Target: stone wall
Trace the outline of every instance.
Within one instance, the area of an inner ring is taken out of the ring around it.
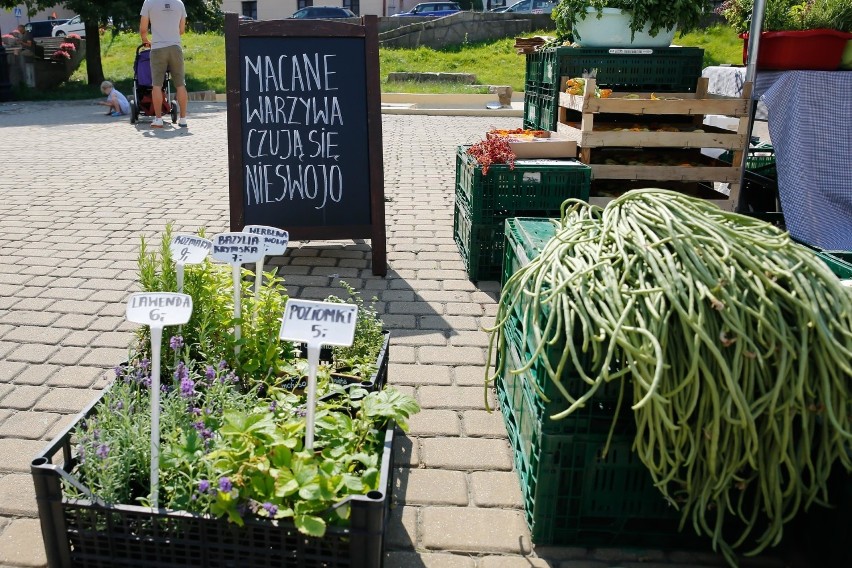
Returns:
[[[518,36],[539,30],[553,30],[556,26],[549,14],[517,14],[466,12],[459,13],[437,19],[427,18],[380,18],[379,44],[383,47],[414,48],[421,46],[437,48]],[[403,20],[402,24],[384,31],[387,20],[399,21]]]

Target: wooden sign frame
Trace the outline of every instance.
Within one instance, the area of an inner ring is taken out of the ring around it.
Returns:
[[[285,20],[241,22],[236,13],[226,13],[225,20],[229,190],[230,230],[234,232],[241,231],[246,224],[244,203],[245,173],[243,157],[243,106],[240,83],[240,38],[358,38],[364,40],[366,110],[370,224],[313,226],[277,226],[289,232],[291,240],[338,239],[371,239],[372,269],[374,275],[386,276],[387,266],[381,112],[381,95],[378,50],[378,21],[376,16],[362,16],[360,25],[326,20]]]

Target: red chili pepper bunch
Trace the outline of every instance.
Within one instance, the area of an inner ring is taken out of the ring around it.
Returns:
[[[472,145],[467,151],[479,164],[482,168],[483,175],[487,175],[489,167],[494,164],[508,164],[511,170],[514,168],[514,161],[516,157],[510,146],[507,138],[500,136],[493,136]]]

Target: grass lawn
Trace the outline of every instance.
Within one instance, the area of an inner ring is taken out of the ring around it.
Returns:
[[[390,82],[386,80],[389,72],[454,72],[475,74],[480,85],[510,85],[516,91],[522,91],[525,83],[525,58],[514,51],[514,37],[491,42],[454,46],[439,50],[426,48],[410,49],[380,49],[380,65],[382,81],[382,92],[427,93],[466,93],[485,92],[463,85],[440,83]],[[190,32],[183,36],[188,88],[191,92],[213,90],[218,93],[225,93],[225,71],[224,36],[216,34],[198,34]],[[140,37],[135,33],[125,33],[115,36],[108,34],[101,37],[102,60],[105,77],[115,83],[118,89],[127,95],[132,92],[133,64]],[[704,62],[705,66],[723,63],[742,64],[742,42],[728,26],[717,26],[674,39],[679,45],[705,48]],[[86,85],[86,66],[84,62],[67,83],[48,93],[37,93],[27,89],[18,91],[19,98],[26,100],[52,100],[89,99],[102,97],[98,87]],[[530,35],[543,35],[545,31]]]

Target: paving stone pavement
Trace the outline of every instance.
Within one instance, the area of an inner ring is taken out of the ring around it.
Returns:
[[[29,464],[35,453],[65,426],[109,382],[110,368],[121,360],[134,328],[123,320],[125,296],[137,289],[136,256],[141,237],[157,239],[169,221],[181,232],[206,227],[211,234],[228,229],[226,111],[223,103],[190,103],[189,129],[166,128],[158,132],[105,116],[91,102],[0,104],[0,193],[2,197],[0,231],[0,567],[45,566]],[[642,550],[533,547],[524,519],[520,493],[501,415],[484,411],[482,382],[487,338],[481,328],[493,320],[498,283],[469,281],[453,238],[455,146],[479,140],[487,129],[520,127],[518,118],[387,115],[383,117],[384,164],[387,211],[389,273],[385,279],[371,275],[369,244],[361,241],[294,242],[279,263],[292,297],[324,298],[337,277],[379,299],[378,307],[392,333],[390,382],[417,397],[423,408],[397,449],[392,517],[387,534],[387,567],[510,568],[553,566],[569,568],[722,566],[720,558],[712,554]],[[781,566],[775,559],[752,560],[747,566]]]

